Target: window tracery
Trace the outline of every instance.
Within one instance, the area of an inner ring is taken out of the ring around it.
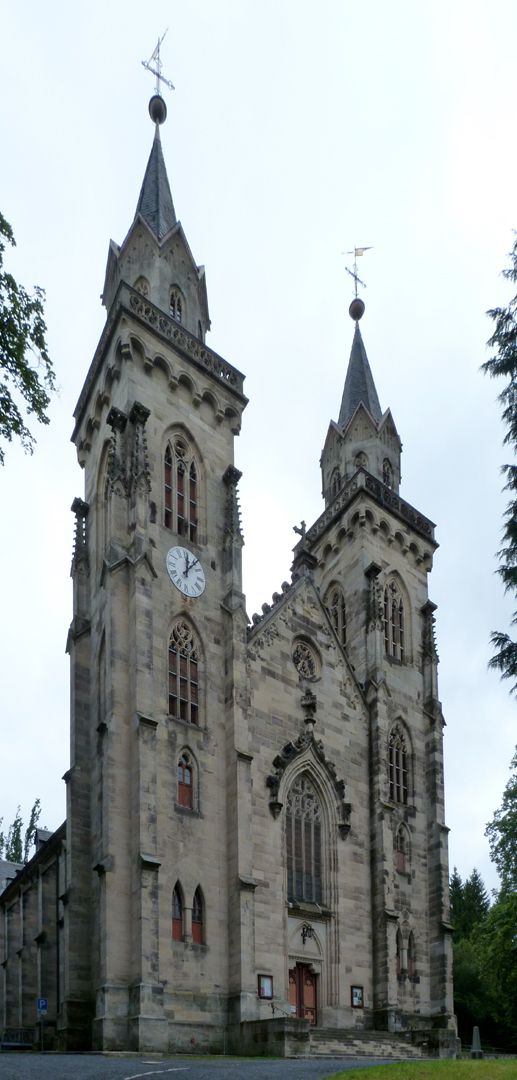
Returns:
[[[332,498],[339,492],[341,485],[341,477],[339,468],[335,467],[332,472],[330,480],[330,492]]]
[[[394,802],[405,805],[408,801],[408,757],[405,738],[398,724],[390,733],[388,748],[389,790],[390,799]]]
[[[302,902],[322,903],[323,895],[322,868],[323,861],[322,846],[322,813],[320,803],[315,790],[307,777],[302,775],[296,779],[291,787],[287,798],[286,817],[286,843],[288,900]]]
[[[387,487],[392,488],[393,486],[393,469],[391,463],[387,457],[383,461],[383,482]]]
[[[318,672],[318,664],[317,657],[315,652],[308,643],[302,640],[295,641],[292,656],[293,662],[300,676],[308,680],[313,680],[317,678]]]
[[[396,973],[398,977],[402,974],[403,966],[403,942],[402,935],[400,929],[397,929],[396,940]]]
[[[344,595],[342,589],[337,583],[332,583],[325,594],[324,603],[329,615],[330,619],[339,641],[342,646],[346,647],[346,609]]]
[[[193,452],[184,438],[177,437],[166,446],[164,458],[164,526],[186,537],[191,541],[196,543],[198,527],[198,470]]]
[[[169,309],[171,317],[181,324],[184,318],[184,303],[182,295],[180,291],[177,287],[172,287],[170,294]]]
[[[405,618],[403,597],[394,579],[386,583],[384,590],[384,610],[383,614],[385,647],[386,654],[396,661],[403,662],[405,657]]]
[[[170,715],[195,725],[199,724],[199,656],[197,644],[192,629],[184,620],[179,619],[174,625],[170,636],[168,654],[168,707]]]
[[[194,802],[193,793],[193,788],[194,772],[191,758],[188,752],[184,751],[180,756],[177,767],[177,799],[178,805],[189,809],[193,809]]]

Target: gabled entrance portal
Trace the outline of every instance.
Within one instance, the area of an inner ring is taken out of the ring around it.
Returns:
[[[289,970],[289,999],[292,1015],[308,1020],[311,1025],[317,1025],[317,975],[311,970],[311,966],[307,964],[297,963],[295,967]]]

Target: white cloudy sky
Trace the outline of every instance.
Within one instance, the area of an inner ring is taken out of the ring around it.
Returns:
[[[499,804],[516,740],[515,705],[496,675],[487,672],[489,630],[507,626],[511,610],[494,573],[504,500],[499,491],[503,433],[493,385],[479,373],[491,327],[484,312],[510,295],[500,276],[517,222],[517,143],[515,135],[517,8],[513,0],[436,0],[430,5],[407,0],[260,0],[158,0],[146,5],[129,0],[9,3],[3,0],[1,12],[0,125],[2,156],[0,208],[13,226],[18,244],[8,266],[26,284],[46,287],[48,335],[60,389],[32,459],[12,445],[0,476],[3,592],[0,650],[3,707],[0,749],[0,815],[11,821],[19,801],[26,816],[36,794],[43,800],[43,822],[55,828],[65,815],[63,774],[68,764],[68,666],[64,650],[71,609],[72,499],[82,493],[82,477],[70,440],[72,411],[104,321],[100,294],[109,238],[122,240],[132,219],[153,135],[146,108],[152,81],[140,65],[167,26],[162,59],[176,86],[162,138],[175,204],[197,261],[206,264],[212,324],[210,344],[245,373],[249,403],[236,453],[240,469],[245,537],[245,588],[251,615],[288,576],[296,521],[312,522],[322,509],[318,461],[329,420],[337,417],[353,328],[347,314],[351,291],[342,252],[360,244],[375,245],[360,265],[367,284],[363,334],[383,408],[391,406],[404,446],[402,495],[435,521],[440,545],[429,590],[437,612],[442,700],[446,717],[447,819],[451,829],[451,862],[467,875],[476,864],[491,887],[496,884],[483,827]]]

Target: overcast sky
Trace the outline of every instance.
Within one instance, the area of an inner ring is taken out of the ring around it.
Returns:
[[[64,651],[71,610],[72,499],[83,494],[83,477],[70,442],[72,412],[104,322],[100,302],[109,238],[121,243],[132,220],[154,132],[146,108],[154,84],[140,64],[152,51],[159,32],[169,28],[162,50],[164,73],[175,83],[162,140],[174,202],[197,262],[205,264],[212,325],[209,344],[245,373],[249,401],[237,450],[245,539],[244,585],[250,617],[289,575],[295,522],[312,522],[322,510],[319,458],[330,419],[337,419],[353,330],[347,311],[352,294],[344,253],[357,245],[373,245],[359,266],[367,285],[362,332],[383,409],[390,405],[404,446],[401,495],[436,523],[439,546],[428,591],[436,603],[441,697],[445,714],[446,800],[451,860],[465,877],[477,865],[490,888],[497,884],[483,829],[500,803],[516,738],[515,705],[495,674],[487,672],[490,630],[507,628],[511,611],[494,571],[504,506],[499,469],[505,457],[496,386],[479,373],[491,327],[484,312],[510,296],[501,275],[517,223],[517,143],[515,136],[517,6],[514,0],[436,0],[431,4],[378,0],[209,0],[140,4],[131,0],[3,3],[1,11],[0,115],[2,158],[0,208],[14,228],[18,245],[7,265],[24,284],[45,286],[49,345],[60,385],[48,428],[41,429],[32,459],[12,444],[1,472],[3,605],[0,635],[3,710],[0,762],[0,813],[8,824],[20,801],[25,818],[36,795],[43,803],[42,824],[57,828],[65,814],[63,774],[68,766],[68,662]]]

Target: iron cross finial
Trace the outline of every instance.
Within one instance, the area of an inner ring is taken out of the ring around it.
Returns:
[[[160,96],[160,83],[165,84],[169,89],[174,90],[175,88],[172,82],[164,77],[161,73],[163,65],[160,56],[160,48],[167,32],[167,28],[162,36],[158,38],[157,44],[148,61],[142,61],[143,67],[156,77],[155,93]]]
[[[356,247],[351,251],[346,252],[346,254],[354,254],[354,259],[353,270],[347,267],[345,268],[346,270],[354,280],[355,290],[355,299],[358,295],[358,284],[366,288],[365,284],[359,277],[357,271],[357,258],[363,255],[367,251],[372,249],[372,246],[363,246],[361,247]]]

